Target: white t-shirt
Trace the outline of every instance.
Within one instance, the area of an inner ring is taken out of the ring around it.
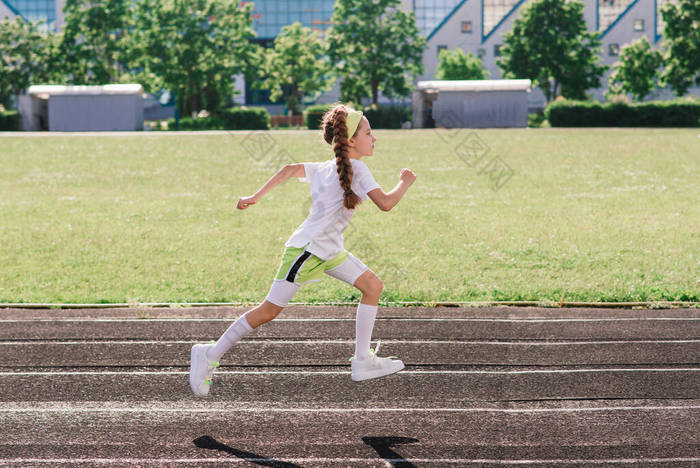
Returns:
[[[349,223],[354,211],[346,209],[343,205],[343,191],[340,185],[339,176],[337,172],[335,159],[322,162],[304,164],[306,178],[298,178],[302,182],[310,182],[312,205],[309,215],[287,241],[285,246],[299,248],[307,246],[306,250],[324,260],[330,260],[344,249],[343,238],[343,232]],[[379,187],[366,164],[358,159],[350,159],[353,170],[351,188],[363,201],[369,198],[367,193]]]

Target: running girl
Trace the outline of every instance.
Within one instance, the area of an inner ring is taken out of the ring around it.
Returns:
[[[405,366],[401,360],[377,357],[378,344],[374,350],[370,349],[371,336],[383,285],[381,280],[363,263],[344,249],[342,235],[359,203],[369,198],[383,211],[389,211],[399,202],[416,178],[412,171],[405,168],[401,171],[398,184],[388,194],[382,190],[361,158],[372,155],[376,139],[373,135],[368,120],[362,113],[344,105],[338,105],[324,115],[321,126],[324,140],[333,147],[335,159],[317,163],[289,164],[282,168],[253,195],[239,199],[237,208],[243,210],[260,201],[266,193],[285,180],[294,177],[311,184],[312,207],[307,218],[287,241],[279,270],[264,302],[238,318],[214,344],[195,344],[191,351],[190,385],[196,396],[208,395],[212,374],[220,359],[233,345],[259,326],[274,319],[289,302],[302,284],[320,280],[324,273],[352,285],[363,293],[356,314],[356,345],[351,364],[353,382],[380,377],[400,371]]]

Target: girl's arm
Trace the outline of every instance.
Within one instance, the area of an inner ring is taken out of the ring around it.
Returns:
[[[237,208],[242,210],[247,208],[248,206],[253,205],[262,199],[262,197],[280,183],[292,177],[304,178],[305,174],[304,163],[298,163],[296,164],[290,164],[286,165],[282,168],[265,183],[254,195],[246,197],[241,197],[238,202]]]
[[[375,189],[369,192],[368,195],[373,202],[383,211],[390,211],[402,198],[408,189],[416,179],[415,174],[410,169],[404,168],[400,174],[400,181],[390,192],[386,193],[380,188]]]

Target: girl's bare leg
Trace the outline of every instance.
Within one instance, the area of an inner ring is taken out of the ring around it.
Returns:
[[[250,327],[255,328],[274,319],[281,311],[283,307],[274,304],[266,300],[264,300],[261,304],[250,310],[244,314]]]

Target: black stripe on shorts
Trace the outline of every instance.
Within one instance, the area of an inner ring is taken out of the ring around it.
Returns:
[[[286,282],[287,281],[294,283],[297,275],[298,271],[306,260],[311,256],[311,252],[305,251],[303,253],[297,260],[290,269],[286,278]]]

